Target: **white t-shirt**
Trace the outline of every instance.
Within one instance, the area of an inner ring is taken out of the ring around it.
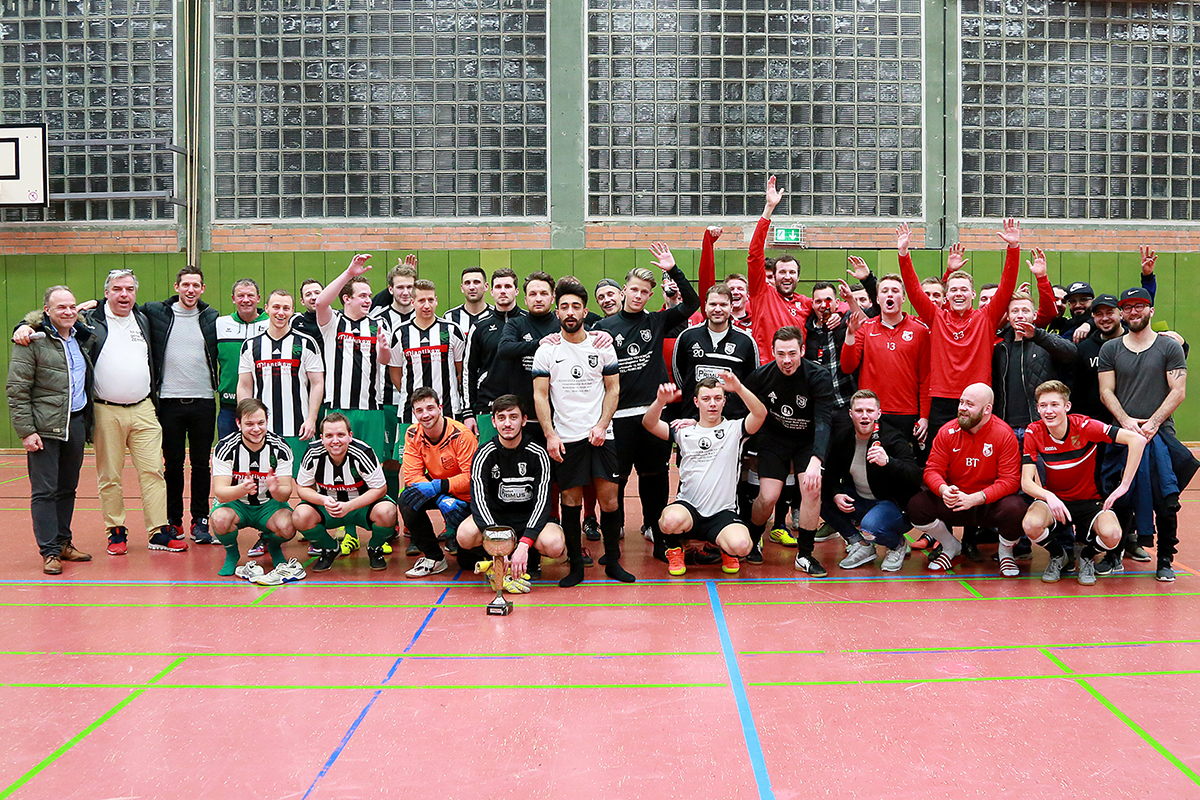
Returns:
[[[96,398],[113,403],[128,404],[139,402],[150,394],[151,388],[150,361],[148,343],[141,330],[132,311],[124,317],[116,316],[106,302],[104,308],[108,331],[106,339],[94,369],[94,394]]]
[[[711,428],[702,427],[698,424],[671,431],[671,439],[678,445],[680,482],[677,498],[691,504],[702,516],[710,516],[720,511],[737,509],[737,486],[741,468],[742,443],[747,437],[743,420],[725,420]]]
[[[618,363],[615,350],[611,344],[598,349],[590,336],[578,345],[564,340],[557,344],[545,344],[539,347],[534,358],[532,373],[535,380],[539,377],[549,377],[554,429],[565,444],[586,439],[592,427],[598,423],[602,415],[605,393],[604,376],[618,374]],[[606,433],[606,438],[613,438],[611,422]]]

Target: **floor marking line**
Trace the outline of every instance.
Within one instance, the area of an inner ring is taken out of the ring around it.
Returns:
[[[985,676],[936,677],[890,678],[866,680],[792,681],[774,681],[752,682],[747,685],[757,687],[801,687],[824,686],[855,686],[917,684],[960,683],[1062,679],[1063,674],[1049,674]],[[1153,677],[1200,674],[1200,669],[1190,670],[1115,672],[1082,674],[1079,678],[1106,678]]]
[[[339,744],[324,764],[303,796],[302,800],[306,800],[315,790],[318,784],[333,766],[383,691],[382,685],[373,694],[358,716],[343,736]],[[434,605],[430,610],[404,650],[406,654],[415,644],[451,588],[447,587],[443,591]],[[390,681],[404,656],[402,655],[395,660],[383,681],[385,685]],[[461,568],[452,579],[456,582],[462,574]]]
[[[76,746],[80,742],[144,693],[149,686],[156,683],[188,659],[184,656],[176,659],[152,678],[144,685],[137,688],[74,736],[35,765],[0,792],[0,800],[7,798]]]
[[[978,599],[984,599],[982,595],[971,586],[967,581],[963,579],[959,579],[958,582],[971,594]]]
[[[680,683],[577,683],[531,684],[527,683],[463,684],[362,684],[273,684],[259,683],[239,684],[161,683],[153,685],[133,684],[70,684],[14,683],[0,684],[0,688],[73,689],[135,689],[146,691],[153,689],[172,690],[225,690],[252,691],[259,687],[264,690],[343,691],[374,689],[378,691],[391,690],[433,690],[490,689],[503,690],[544,689],[563,690],[607,688],[618,689],[694,688],[724,688],[728,685],[723,682],[684,682]]]
[[[1198,571],[1189,566],[1184,564],[1177,560],[1172,563],[1175,568],[1181,569],[1193,575],[1200,576],[1200,571]]]
[[[666,651],[662,652],[616,652],[542,653],[533,652],[521,653],[446,653],[406,654],[405,658],[418,660],[491,659],[558,658],[595,658],[606,659],[622,657],[653,657],[708,656],[722,655],[719,651]],[[328,653],[288,652],[266,653],[197,652],[183,654],[188,657],[231,658],[394,658],[396,653]],[[11,652],[0,651],[0,656],[94,656],[113,657],[146,656],[173,657],[181,654],[174,652],[123,652],[117,651],[65,652],[43,651]]]
[[[773,799],[774,795],[762,748],[743,680],[732,643],[721,602],[715,582],[710,580],[706,582],[708,596],[720,640],[729,679],[729,684],[734,696],[745,742],[757,785],[760,800]]]
[[[1060,658],[1043,649],[1041,654],[1057,666],[1102,705],[1120,721],[1141,738],[1194,783],[1200,786],[1200,776],[1185,764],[1148,732],[1134,721],[1085,679],[1093,676],[1081,676],[1071,670]]]

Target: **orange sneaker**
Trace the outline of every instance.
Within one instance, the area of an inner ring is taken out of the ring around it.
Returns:
[[[684,561],[684,555],[682,547],[678,547],[665,550],[668,566],[668,571],[671,576],[683,576],[686,572],[686,567]]]
[[[740,562],[738,558],[723,551],[721,553],[721,568],[724,573],[729,574],[737,574],[740,569]]]

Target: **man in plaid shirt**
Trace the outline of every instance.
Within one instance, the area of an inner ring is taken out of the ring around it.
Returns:
[[[812,295],[813,310],[805,322],[805,346],[804,357],[820,365],[830,373],[834,388],[835,407],[833,417],[833,439],[851,427],[852,423],[848,413],[852,396],[857,390],[857,375],[843,373],[840,362],[842,346],[847,332],[847,325],[844,316],[838,313],[837,287],[832,283],[821,281],[814,284]]]

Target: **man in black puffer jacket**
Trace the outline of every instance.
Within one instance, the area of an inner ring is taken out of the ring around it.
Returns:
[[[1077,346],[1070,340],[1034,327],[1035,310],[1028,294],[1018,293],[1013,296],[1009,304],[1009,327],[1005,329],[1000,341],[994,345],[992,364],[992,386],[995,396],[993,413],[1011,426],[1021,441],[1025,427],[1039,418],[1036,408],[1035,389],[1043,382],[1071,375],[1077,353]]]
[[[178,272],[174,288],[177,294],[162,302],[154,301],[140,306],[151,328],[150,352],[157,379],[155,390],[159,397],[157,412],[163,431],[162,447],[167,495],[167,513],[172,535],[182,537],[185,448],[191,457],[191,536],[198,544],[217,544],[208,529],[211,449],[213,445],[217,408],[214,392],[217,382],[217,344],[216,329],[217,311],[199,299],[204,290],[203,274],[197,266],[186,266]]]

